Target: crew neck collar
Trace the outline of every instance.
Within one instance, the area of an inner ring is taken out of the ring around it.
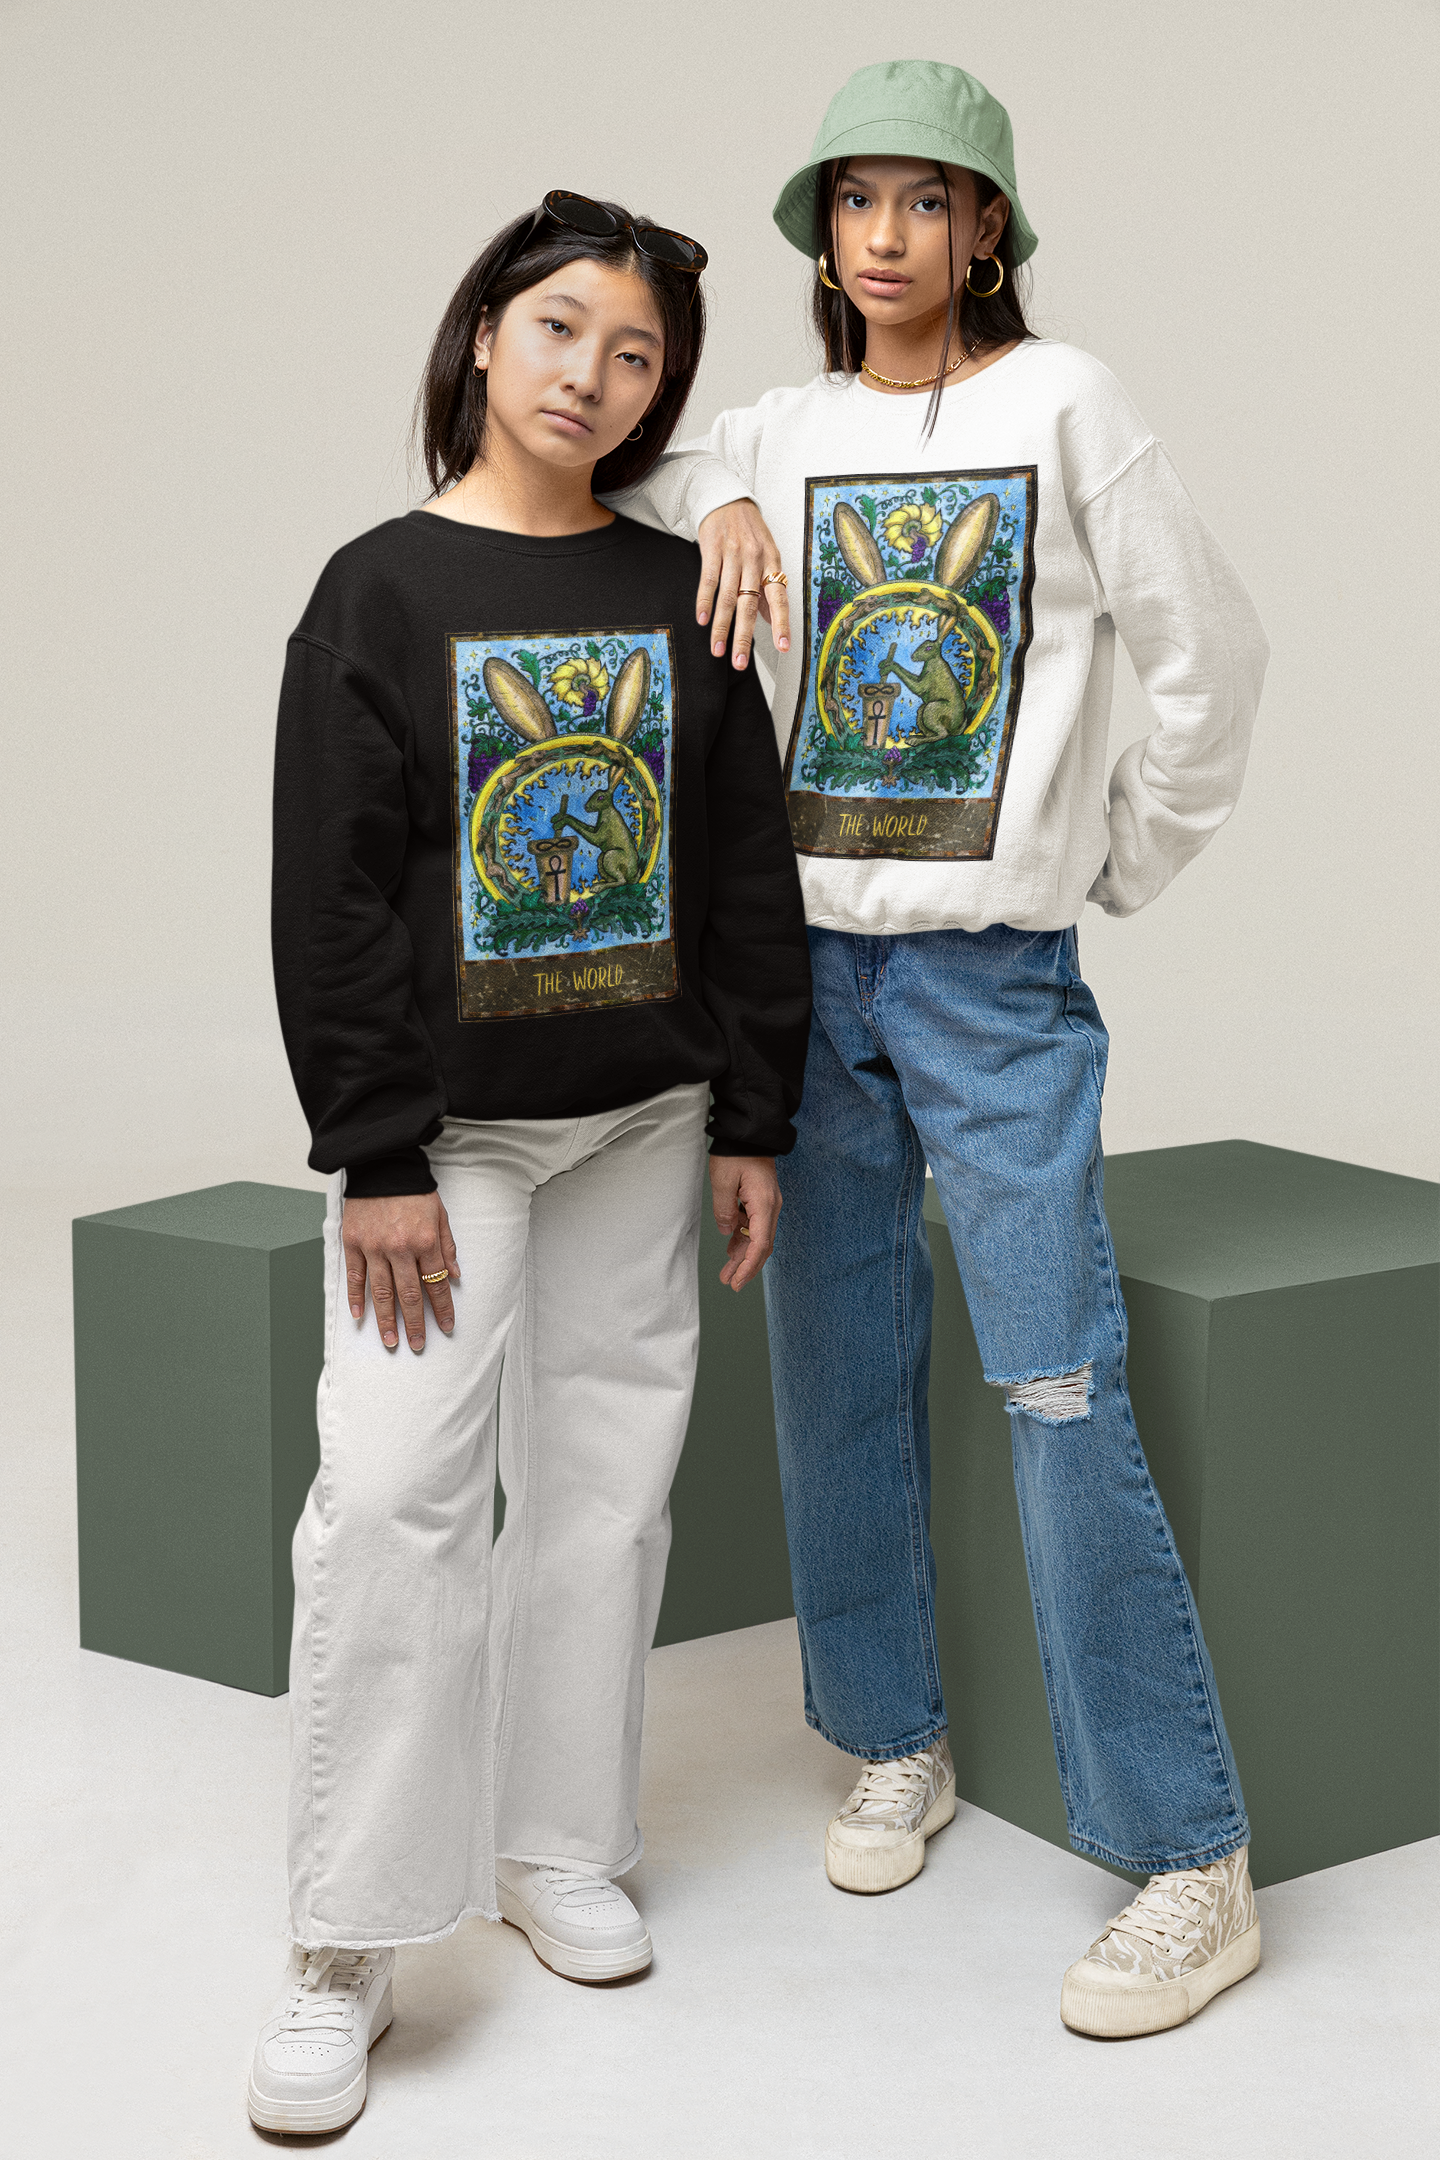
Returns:
[[[405,522],[413,527],[438,530],[451,543],[515,555],[552,558],[586,554],[611,548],[623,542],[634,523],[618,513],[608,525],[563,535],[539,536],[474,525],[421,508],[408,512]]]

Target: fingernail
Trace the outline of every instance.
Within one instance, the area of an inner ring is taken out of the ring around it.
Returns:
[[[394,1333],[384,1335],[383,1339],[386,1347],[392,1349],[398,1346],[398,1338]]]
[[[697,622],[702,627],[708,623],[708,614],[704,613],[700,613],[697,617]]]
[[[712,651],[713,655],[718,657],[723,656],[725,647],[722,642],[714,642],[712,645]]]
[[[781,651],[789,651],[789,640],[787,636],[778,640],[778,649]]]
[[[748,654],[742,651],[736,656],[735,663],[737,670],[743,670],[747,663],[748,658]]]

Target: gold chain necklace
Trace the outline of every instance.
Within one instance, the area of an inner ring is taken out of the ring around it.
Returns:
[[[868,361],[861,363],[861,371],[887,387],[898,389],[908,389],[929,386],[965,364],[978,348],[979,338],[943,371],[938,371],[930,377],[908,380],[892,379],[881,374],[869,365]]]

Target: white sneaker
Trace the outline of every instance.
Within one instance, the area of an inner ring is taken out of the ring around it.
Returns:
[[[260,2030],[249,2080],[249,2111],[252,2122],[261,2129],[302,2134],[332,2131],[345,2127],[360,2113],[366,2098],[368,2050],[392,2022],[393,1949],[307,1951],[295,1945],[291,1954],[288,1990],[278,2011]]]
[[[558,1975],[585,1982],[611,1981],[645,1970],[652,1961],[653,1947],[646,1925],[629,1898],[610,1881],[561,1868],[497,1857],[496,1868],[498,1902],[503,1919],[526,1934],[539,1960]]]
[[[946,1736],[941,1734],[926,1750],[902,1758],[868,1764],[845,1805],[826,1828],[825,1867],[832,1884],[847,1890],[865,1893],[888,1891],[915,1877],[924,1865],[926,1840],[953,1818],[956,1805],[955,1774]]]
[[[1260,1931],[1248,1869],[1248,1848],[1244,1847],[1208,1867],[1157,1874],[1063,1977],[1061,2019],[1073,2030],[1102,2038],[1149,2034],[1185,2022],[1217,1994],[1254,1970],[1260,1958]]]

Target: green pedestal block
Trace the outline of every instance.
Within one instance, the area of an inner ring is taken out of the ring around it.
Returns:
[[[778,1469],[762,1284],[754,1281],[738,1294],[719,1283],[726,1245],[710,1218],[707,1190],[700,1251],[701,1342],[694,1400],[685,1448],[671,1495],[673,1541],[656,1643],[663,1644],[788,1617],[793,1607]]]
[[[78,1219],[73,1226],[81,1636],[83,1647],[272,1696],[285,1691],[292,1612],[291,1536],[319,1460],[314,1395],[323,1355],[323,1194],[253,1183],[235,1183]]]
[[[1255,1881],[1275,1882],[1440,1831],[1440,1695],[1437,1432],[1440,1215],[1433,1185],[1241,1141],[1116,1156],[1106,1166],[1106,1198],[1130,1320],[1130,1380],[1138,1427],[1197,1597],[1252,1822]],[[1000,1392],[985,1386],[942,1214],[932,1189],[926,1205],[937,1284],[930,1403],[941,1660],[961,1793],[975,1803],[1060,1844],[1066,1833],[1014,1499],[1007,1417]]]
[[[323,1194],[289,1188],[237,1183],[84,1218],[73,1225],[82,1644],[86,1647],[274,1696],[286,1688],[292,1600],[289,1542],[318,1462],[314,1393],[323,1356]],[[701,1244],[702,1347],[688,1442],[672,1497],[674,1544],[657,1640],[667,1643],[787,1616],[793,1610],[776,1459],[762,1288],[756,1283],[738,1297],[717,1281],[725,1244],[707,1218]],[[497,1491],[497,1530],[504,1517],[504,1494]]]
[[[1139,1427],[1200,1604],[1252,1817],[1254,1877],[1262,1884],[1424,1837],[1440,1828],[1437,1714],[1437,1295],[1440,1291],[1435,1187],[1284,1151],[1230,1143],[1112,1158],[1106,1194],[1131,1321],[1131,1384]],[[87,1647],[271,1694],[284,1691],[291,1615],[290,1537],[317,1461],[313,1394],[322,1358],[322,1196],[286,1188],[234,1185],[83,1219],[74,1226],[82,1641]],[[941,1654],[961,1791],[970,1801],[1062,1844],[1065,1831],[1018,1527],[1003,1399],[984,1383],[943,1219],[933,1193],[926,1202],[937,1281],[930,1401]],[[657,1641],[670,1642],[783,1617],[792,1610],[774,1441],[763,1305],[757,1285],[737,1297],[717,1282],[724,1244],[707,1222],[701,1242],[701,1347],[694,1410],[672,1501],[675,1537]]]

